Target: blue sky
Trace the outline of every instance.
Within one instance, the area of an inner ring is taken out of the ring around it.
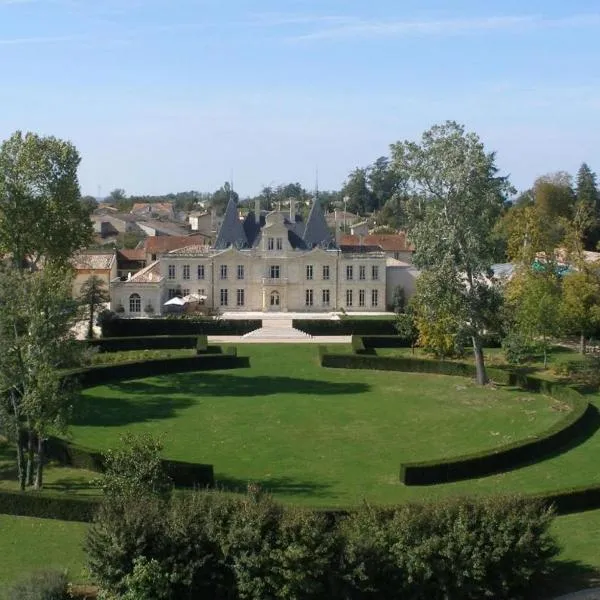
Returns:
[[[240,195],[252,195],[265,185],[296,181],[313,188],[317,166],[321,189],[339,188],[350,171],[388,153],[390,142],[416,138],[434,123],[453,118],[479,134],[489,150],[496,150],[498,165],[519,190],[528,187],[538,175],[561,169],[574,173],[583,160],[600,172],[600,3],[596,0],[452,0],[187,0],[0,0],[0,139],[20,128],[71,139],[82,153],[81,191],[95,195],[120,186],[133,195],[189,190],[212,191],[232,176]]]

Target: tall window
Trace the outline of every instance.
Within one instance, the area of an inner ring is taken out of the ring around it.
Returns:
[[[205,266],[202,264],[197,266],[197,278],[198,280],[202,280],[205,279]]]
[[[359,305],[360,307],[364,307],[365,305],[365,290],[361,290],[363,289],[359,290]]]
[[[238,265],[237,268],[237,279],[239,280],[243,280],[244,278],[244,265]]]
[[[283,248],[283,238],[276,238],[276,246],[277,250],[282,250]]]
[[[183,265],[183,275],[182,275],[184,280],[189,280],[190,278],[190,265]]]
[[[176,270],[175,265],[168,265],[168,279],[175,279],[176,275]]]
[[[330,302],[330,291],[329,289],[326,289],[322,290],[322,305],[325,306],[329,306]]]
[[[360,265],[359,268],[359,280],[365,280],[366,278],[366,268],[364,265]]]
[[[313,280],[313,265],[307,265],[306,268],[306,279],[309,280]]]
[[[267,244],[268,250],[274,250],[274,238],[270,237],[269,237],[267,241]]]
[[[347,265],[346,268],[346,279],[349,280],[353,280],[353,266],[351,265]]]
[[[245,304],[245,293],[244,289],[237,289],[236,298],[236,305],[239,307],[243,307]]]
[[[198,288],[197,292],[198,296],[206,296],[206,293],[204,288]]]
[[[353,290],[349,289],[347,290],[346,291],[346,306],[351,307],[353,304]]]
[[[280,266],[278,265],[271,265],[270,268],[270,278],[273,279],[279,279],[280,277]]]
[[[188,288],[183,288],[182,290],[182,294],[184,297],[189,295],[190,293],[190,289]]]
[[[378,305],[378,291],[377,289],[373,289],[371,293],[371,303],[372,307],[377,307]]]
[[[226,289],[221,289],[220,292],[220,305],[223,306],[228,306],[228,290]]]
[[[324,265],[323,268],[323,280],[329,280],[330,278],[330,269],[329,265]]]
[[[379,278],[379,268],[377,265],[373,265],[372,268],[372,280],[378,280]]]
[[[168,291],[168,299],[171,299],[177,296],[179,292],[178,289],[174,288],[169,288]]]
[[[305,292],[305,306],[310,307],[314,306],[313,305],[313,290],[308,288]]]
[[[139,294],[135,293],[130,295],[129,300],[129,311],[132,313],[137,313],[141,312],[141,298]]]
[[[224,280],[227,279],[227,265],[221,265],[220,268],[220,279]]]

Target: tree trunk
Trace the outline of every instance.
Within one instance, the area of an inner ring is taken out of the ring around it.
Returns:
[[[481,340],[478,336],[473,336],[472,339],[474,353],[476,372],[476,380],[479,385],[486,385],[489,381],[486,372],[485,368],[483,350]]]
[[[27,456],[26,479],[26,486],[32,486],[34,481],[34,434],[30,427],[28,427],[27,440]]]
[[[20,423],[19,423],[18,418],[15,422],[15,435],[16,439],[17,459],[17,476],[20,490],[24,491],[26,486],[25,485],[26,481],[24,464],[25,460],[21,435]]]
[[[45,443],[42,435],[38,435],[37,458],[35,477],[35,481],[34,488],[38,490],[42,489],[43,481],[43,469],[45,457]]]
[[[90,304],[89,309],[89,313],[88,334],[88,338],[93,340],[94,336],[93,326],[94,316],[94,305]]]
[[[586,340],[585,336],[583,332],[581,332],[580,337],[580,353],[583,355],[585,355],[586,351]]]

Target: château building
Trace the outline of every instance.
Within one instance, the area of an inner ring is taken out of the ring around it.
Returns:
[[[206,305],[221,312],[239,311],[328,312],[339,310],[377,312],[386,310],[386,255],[379,246],[360,245],[337,245],[334,234],[327,225],[320,203],[316,196],[305,223],[296,213],[293,201],[288,211],[261,211],[259,203],[241,220],[235,203],[230,199],[214,244],[208,246],[195,244],[164,253],[145,268],[125,280],[118,279],[111,281],[111,304],[126,316],[158,315],[166,312],[163,304],[173,297],[193,294],[202,297]]]

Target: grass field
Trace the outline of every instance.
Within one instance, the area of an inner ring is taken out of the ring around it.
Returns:
[[[83,524],[46,519],[0,515],[0,584],[12,583],[24,573],[40,569],[67,569],[70,579],[77,582],[83,582],[87,580],[85,569],[85,556],[82,545],[87,525]]]
[[[280,498],[313,505],[334,506],[358,504],[365,499],[388,503],[424,497],[424,490],[400,486],[398,475],[401,461],[440,458],[493,447],[542,431],[562,416],[563,407],[546,397],[512,389],[477,388],[466,379],[445,376],[324,369],[319,366],[315,346],[250,345],[238,348],[239,354],[250,355],[251,369],[179,374],[116,383],[85,390],[72,430],[74,441],[93,448],[105,449],[117,445],[119,436],[126,431],[150,431],[163,437],[166,456],[174,459],[213,463],[219,484],[228,489],[243,489],[248,481],[257,481]]]

